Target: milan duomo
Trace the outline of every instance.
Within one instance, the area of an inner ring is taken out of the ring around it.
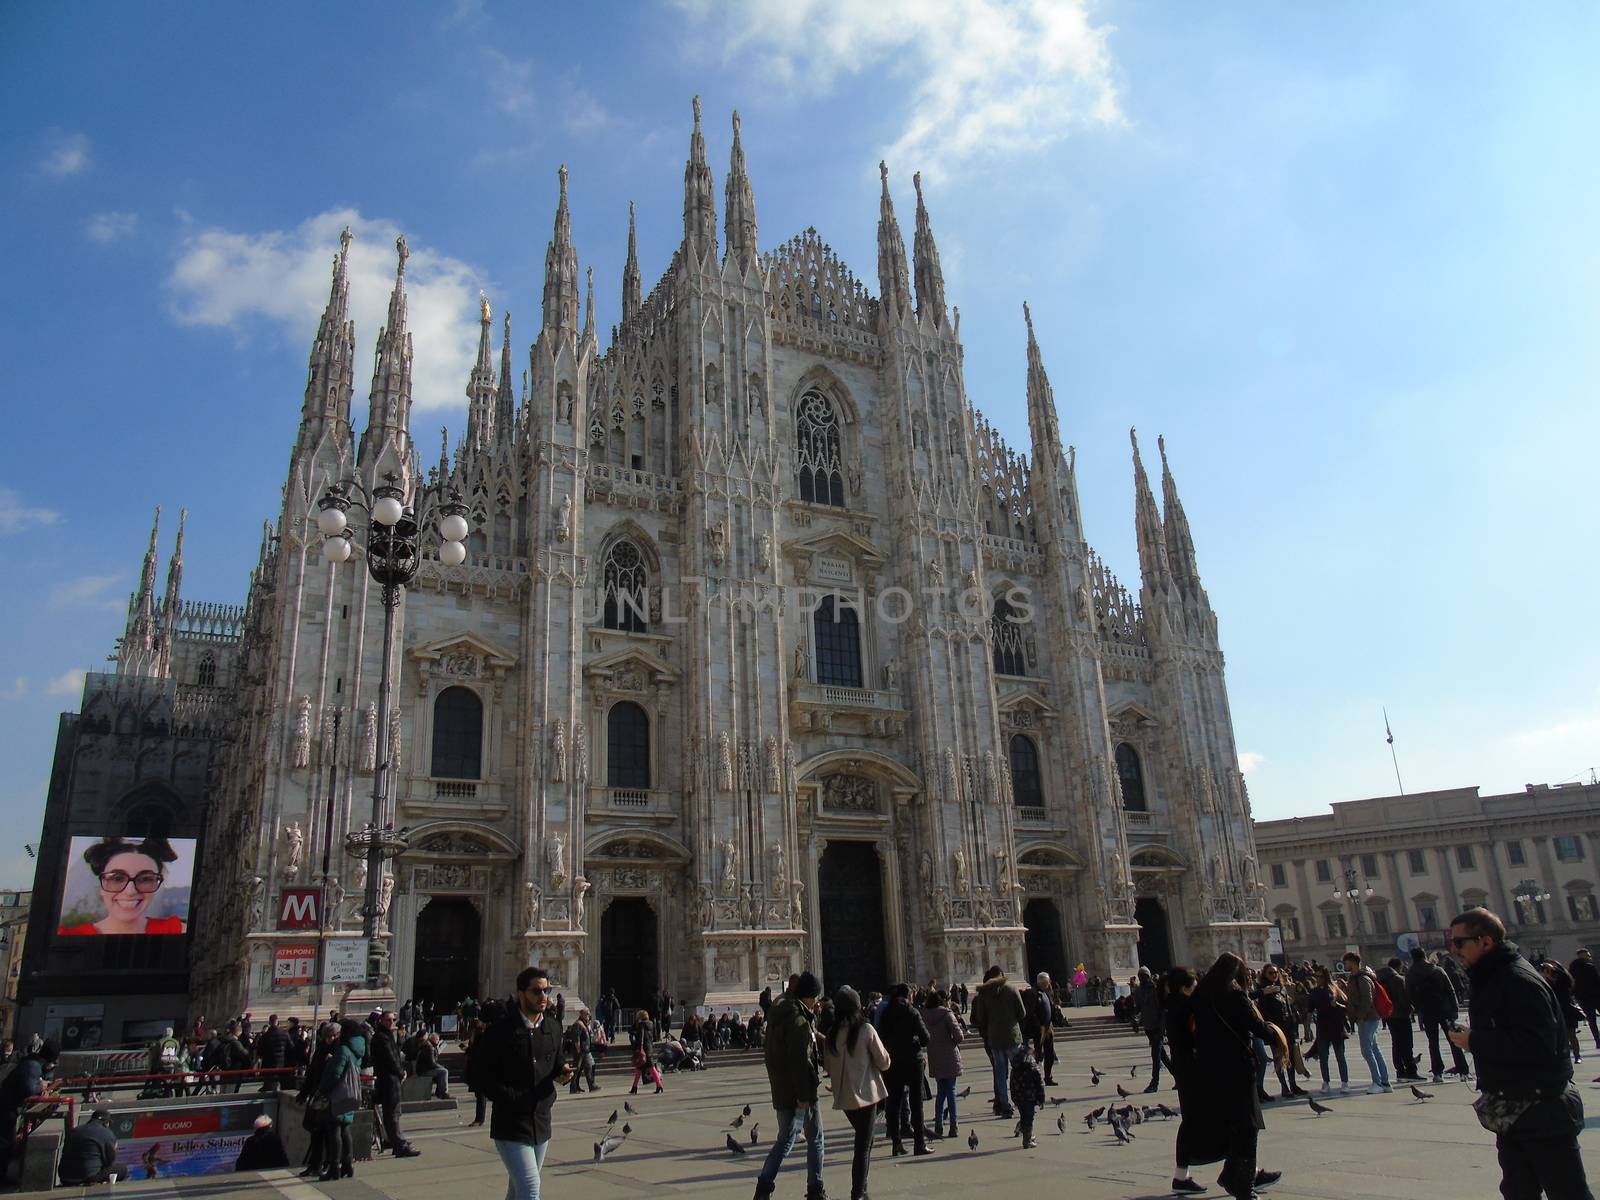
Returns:
[[[347,316],[347,234],[336,256],[276,529],[268,529],[242,614],[200,635],[163,627],[152,547],[122,657],[228,692],[239,729],[213,792],[204,851],[203,924],[190,952],[194,1001],[205,1013],[309,1007],[315,990],[274,988],[274,947],[299,934],[280,930],[282,888],[323,887],[327,934],[359,938],[365,870],[342,846],[371,816],[383,610],[362,560],[363,516],[349,563],[324,562],[315,503],[339,479],[453,482],[471,508],[466,563],[444,566],[434,535],[396,619],[388,745],[393,818],[409,847],[385,869],[378,901],[391,944],[390,996],[501,995],[520,966],[545,965],[560,989],[593,1002],[603,986],[638,1004],[660,987],[687,1004],[736,1004],[810,966],[828,983],[878,987],[897,979],[975,982],[987,966],[1116,976],[1234,949],[1261,961],[1267,930],[1217,631],[1164,447],[1160,502],[1133,443],[1133,508],[1142,581],[1136,596],[1112,577],[1085,540],[1074,471],[1031,320],[1026,326],[1028,455],[1009,448],[967,398],[962,352],[919,179],[910,261],[884,169],[875,296],[812,230],[763,249],[736,116],[721,232],[697,102],[684,183],[682,243],[645,296],[630,222],[619,326],[602,349],[572,243],[565,168],[544,267],[542,324],[524,359],[485,300],[464,438],[433,466],[414,442],[404,240],[360,431],[353,426],[359,336]]]

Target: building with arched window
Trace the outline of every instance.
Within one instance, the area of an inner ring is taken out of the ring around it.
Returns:
[[[522,965],[544,964],[570,999],[614,986],[627,1004],[665,988],[685,1004],[744,1004],[804,966],[869,989],[910,977],[976,982],[991,962],[1018,978],[1040,963],[1083,962],[1091,973],[1126,978],[1144,955],[1202,962],[1224,947],[1261,959],[1268,925],[1261,895],[1236,869],[1254,852],[1228,711],[1221,645],[1165,446],[1154,484],[1132,445],[1133,528],[1087,531],[1079,509],[1075,454],[1122,458],[1131,448],[1064,439],[1061,422],[1088,429],[1080,411],[1058,414],[1031,312],[1015,331],[1027,385],[1005,401],[1026,417],[1027,445],[1014,448],[973,405],[964,357],[915,163],[883,169],[874,271],[860,278],[815,230],[762,240],[742,129],[706,131],[697,114],[689,140],[681,239],[648,246],[628,227],[615,334],[597,328],[586,300],[565,171],[555,179],[539,317],[518,327],[482,301],[463,438],[441,457],[414,440],[404,246],[400,246],[384,329],[352,330],[348,240],[340,247],[300,406],[291,480],[253,573],[236,644],[208,646],[214,663],[138,633],[124,640],[130,660],[160,662],[233,708],[241,738],[212,791],[219,824],[236,840],[228,880],[260,880],[260,908],[233,899],[219,909],[233,925],[216,952],[241,964],[231,972],[207,959],[195,1000],[208,1011],[311,1011],[326,996],[272,974],[289,934],[276,918],[329,846],[327,936],[360,937],[362,873],[340,848],[372,818],[372,796],[408,844],[376,883],[391,952],[387,994],[453,1004],[465,992],[500,995]],[[360,555],[333,565],[321,557],[314,490],[352,473],[369,486],[392,473],[409,496],[430,476],[458,489],[470,512],[466,562],[450,565],[425,527],[416,576],[394,614],[388,704],[380,696],[385,611]],[[1091,533],[1124,542],[1141,578],[1127,589],[1089,546]],[[375,338],[377,366],[361,403],[355,369]],[[728,177],[714,177],[706,142],[723,140]]]

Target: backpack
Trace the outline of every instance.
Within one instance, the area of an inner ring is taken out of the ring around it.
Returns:
[[[1373,983],[1373,996],[1374,1008],[1379,1018],[1385,1020],[1390,1019],[1394,1013],[1394,1004],[1383,984],[1374,978]]]

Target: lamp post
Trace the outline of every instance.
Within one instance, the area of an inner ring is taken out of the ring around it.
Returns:
[[[1551,895],[1537,881],[1530,879],[1523,879],[1516,884],[1512,893],[1517,905],[1520,925],[1525,927],[1543,923],[1541,905],[1551,899]],[[1533,952],[1534,947],[1530,945],[1528,949]],[[1542,956],[1543,951],[1541,947],[1538,952]]]
[[[1360,877],[1357,870],[1353,865],[1343,871],[1344,890],[1334,890],[1334,898],[1346,898],[1350,901],[1354,925],[1352,933],[1358,945],[1362,929],[1359,913],[1359,900],[1361,896],[1371,897],[1375,891],[1369,884],[1363,888],[1360,884]]]
[[[368,945],[366,979],[369,989],[384,986],[389,975],[389,953],[381,927],[388,901],[381,899],[384,862],[401,854],[407,846],[403,831],[396,833],[389,805],[389,732],[391,693],[391,663],[395,613],[420,566],[421,532],[435,522],[440,539],[439,560],[452,567],[466,560],[464,541],[471,529],[465,517],[468,510],[457,489],[437,482],[417,490],[415,509],[409,505],[393,471],[369,492],[358,478],[331,485],[318,502],[317,526],[324,538],[322,554],[331,565],[348,561],[355,549],[348,513],[355,506],[368,513],[365,554],[369,576],[380,585],[384,616],[382,656],[376,718],[376,744],[371,819],[363,829],[346,834],[346,850],[368,862],[362,913],[363,933]]]

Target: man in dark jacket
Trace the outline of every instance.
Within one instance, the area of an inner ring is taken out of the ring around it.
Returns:
[[[586,1078],[590,1092],[596,1090],[592,1040],[589,1025],[589,1014],[587,1008],[580,1008],[579,1013],[566,1029],[563,1035],[563,1056],[574,1064],[574,1072],[570,1087],[571,1094],[578,1094],[583,1090],[582,1083]]]
[[[1391,958],[1387,964],[1376,971],[1377,979],[1389,997],[1393,1008],[1392,1015],[1384,1020],[1391,1034],[1391,1046],[1397,1081],[1408,1082],[1420,1082],[1422,1077],[1418,1074],[1412,1034],[1413,1015],[1411,1002],[1401,970],[1402,963],[1399,958]]]
[[[1421,947],[1414,947],[1411,952],[1411,963],[1406,976],[1407,994],[1429,1045],[1432,1082],[1442,1082],[1444,1070],[1439,1047],[1440,1031],[1456,1021],[1459,1013],[1457,994],[1449,975],[1439,965],[1428,960]],[[1461,1048],[1451,1043],[1455,1072],[1461,1080],[1471,1078],[1470,1068]]]
[[[1049,973],[1040,972],[1036,977],[1034,989],[1024,995],[1026,1014],[1023,1028],[1025,1040],[1033,1046],[1036,1062],[1043,1068],[1043,1081],[1046,1086],[1056,1086],[1051,1074],[1054,1064],[1058,1061],[1054,1048],[1054,1025],[1056,1010]]]
[[[807,1139],[807,1200],[825,1200],[826,1194],[822,1174],[824,1135],[817,1104],[818,1090],[817,1047],[813,1021],[821,990],[820,980],[810,971],[800,973],[787,993],[771,1009],[764,1044],[764,1059],[777,1121],[776,1135],[757,1180],[754,1200],[765,1200],[774,1192],[777,1174],[802,1125]]]
[[[1164,1038],[1165,1012],[1161,1002],[1159,991],[1148,966],[1140,966],[1137,976],[1137,985],[1133,993],[1140,1029],[1148,1039],[1151,1058],[1151,1080],[1145,1091],[1153,1093],[1159,1089],[1162,1063],[1165,1057]],[[1171,1064],[1169,1059],[1166,1064],[1170,1072]]]
[[[243,1143],[235,1163],[235,1172],[262,1171],[287,1168],[289,1164],[287,1153],[281,1137],[277,1132],[270,1116],[262,1115],[255,1119],[252,1133]]]
[[[397,1158],[413,1157],[421,1154],[402,1135],[398,1119],[406,1070],[395,1035],[396,1015],[392,1010],[380,1014],[377,1030],[372,1035],[369,1052],[374,1074],[372,1101],[378,1125],[379,1138]]]
[[[572,1064],[561,1059],[561,1027],[554,1015],[549,976],[543,968],[529,966],[517,976],[515,1003],[503,1018],[487,1029],[481,1039],[481,1052],[473,1058],[478,1077],[469,1081],[471,1088],[491,1101],[490,1136],[508,1172],[510,1200],[531,1200],[539,1194],[540,1173],[552,1133],[552,1111],[559,1086],[571,1082]]]
[[[217,1069],[234,1072],[247,1070],[251,1064],[251,1054],[239,1038],[239,1021],[228,1021],[224,1034],[220,1038],[215,1054]],[[238,1093],[243,1081],[235,1075],[226,1078],[221,1090],[230,1093]]]
[[[420,1078],[428,1078],[431,1082],[434,1097],[438,1099],[449,1099],[448,1086],[448,1070],[440,1064],[438,1057],[438,1035],[430,1033],[421,1040],[416,1059],[416,1075]]]
[[[972,1003],[970,1024],[977,1028],[992,1066],[994,1081],[994,1108],[998,1115],[1009,1118],[1013,1113],[1009,1097],[1009,1072],[1011,1059],[1022,1042],[1022,1023],[1026,1016],[1025,1006],[1017,988],[1009,983],[999,965],[990,965]]]
[[[1460,913],[1451,923],[1451,944],[1471,983],[1470,1028],[1453,1027],[1448,1035],[1452,1044],[1470,1052],[1476,1062],[1482,1101],[1494,1099],[1502,1109],[1524,1108],[1507,1130],[1495,1135],[1502,1174],[1501,1193],[1510,1200],[1533,1200],[1542,1195],[1550,1200],[1592,1200],[1576,1138],[1584,1125],[1582,1099],[1571,1083],[1572,1072],[1566,1023],[1559,1001],[1545,980],[1505,937],[1505,926],[1498,916],[1480,907]]]
[[[256,1040],[253,1050],[257,1067],[267,1071],[277,1071],[288,1065],[292,1047],[288,1035],[278,1024],[278,1014],[269,1015],[267,1026]],[[279,1091],[284,1076],[275,1073],[267,1076],[261,1090],[269,1093]]]
[[[1596,965],[1588,947],[1579,949],[1569,968],[1574,984],[1574,998],[1585,1014],[1597,1048],[1600,1049],[1600,1026],[1597,1022],[1597,1015],[1600,1011],[1600,968]]]
[[[58,1172],[59,1182],[64,1186],[86,1186],[127,1178],[129,1169],[117,1159],[117,1139],[111,1128],[112,1115],[109,1109],[99,1108],[94,1111],[89,1120],[68,1131],[63,1142]]]
[[[22,1059],[0,1084],[0,1180],[4,1179],[8,1163],[17,1146],[16,1138],[23,1115],[31,1101],[44,1095],[47,1090],[47,1081],[59,1058],[59,1051],[56,1041],[46,1038],[37,1049]]]

